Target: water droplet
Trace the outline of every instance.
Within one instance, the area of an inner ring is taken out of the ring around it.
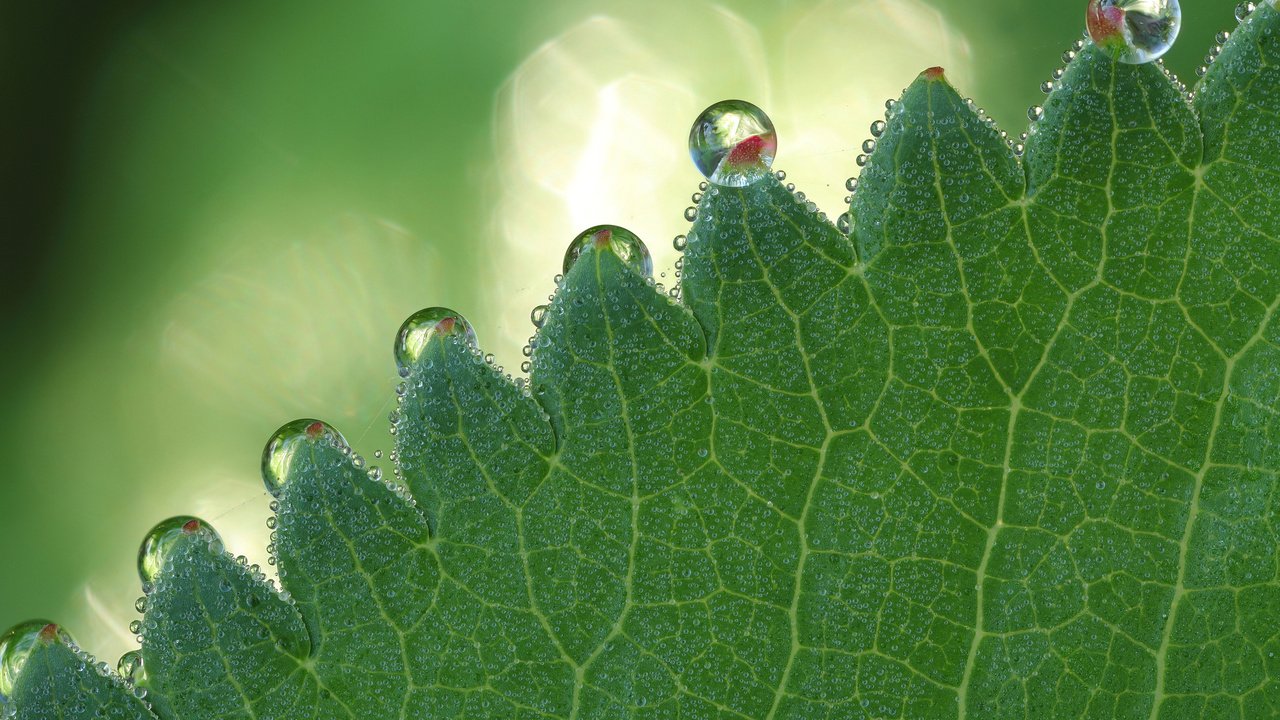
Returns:
[[[135,610],[141,614],[146,612],[147,606],[147,596],[139,596],[135,601]]]
[[[0,697],[11,697],[15,686],[24,665],[38,644],[60,642],[66,643],[71,640],[69,635],[57,625],[45,620],[31,620],[14,626],[0,637]]]
[[[837,219],[837,227],[840,232],[846,234],[850,232],[852,224],[851,223],[850,214],[846,212],[841,214]]]
[[[694,204],[700,203],[703,196],[701,192],[692,193],[691,200]]]
[[[542,304],[534,307],[530,314],[530,318],[533,325],[538,328],[541,328],[545,322],[546,316],[548,309],[548,305]]]
[[[873,139],[868,139],[864,141],[862,147],[863,151],[868,154],[874,153],[876,146],[876,141]]]
[[[687,236],[682,234],[676,236],[673,240],[673,247],[676,251],[683,252],[687,246]]]
[[[449,309],[440,307],[432,307],[418,311],[404,321],[396,336],[394,352],[397,365],[401,368],[412,368],[432,338],[438,335],[442,337],[455,336],[462,337],[469,345],[476,346],[476,336],[470,324],[459,314]]]
[[[328,442],[339,447],[349,447],[343,436],[335,429],[322,421],[311,419],[300,419],[285,424],[276,431],[266,445],[262,454],[261,471],[266,489],[275,497],[279,496],[288,478],[288,474],[294,457],[299,450],[315,442]]]
[[[846,189],[850,192],[856,192],[858,185],[858,178],[854,177],[851,177],[846,180]]]
[[[1051,80],[1046,80],[1040,85],[1042,93],[1048,94],[1052,92],[1054,88],[1054,82]]]
[[[138,555],[138,572],[144,586],[153,584],[161,572],[169,554],[182,538],[198,534],[205,535],[208,539],[222,541],[216,531],[204,521],[192,516],[176,516],[160,522],[149,531],[141,544]]]
[[[117,673],[136,687],[145,685],[147,678],[144,670],[143,659],[141,650],[133,650],[123,654],[120,658],[117,665]]]
[[[600,225],[585,230],[571,242],[564,256],[563,268],[566,275],[577,259],[592,248],[597,250],[608,249],[629,267],[642,276],[648,278],[652,276],[653,269],[652,260],[646,246],[635,234],[624,228],[613,225]]]
[[[859,154],[855,159],[856,164],[860,167],[864,167],[869,160],[868,156],[865,154]]]
[[[1031,121],[1036,122],[1040,121],[1044,114],[1044,108],[1040,106],[1033,106],[1028,109],[1028,116]]]
[[[1178,0],[1090,0],[1087,12],[1087,24],[1089,35],[1098,46],[1116,48],[1122,63],[1137,64],[1151,62],[1161,57],[1171,48],[1180,30],[1181,14]]]
[[[733,187],[743,187],[762,179],[769,171],[776,153],[777,141],[773,123],[759,107],[743,100],[726,100],[714,104],[703,111],[694,122],[689,135],[689,149],[695,165],[702,174],[714,184]]]
[[[706,181],[703,181],[699,183],[698,187],[700,191],[705,191],[708,189],[709,185]]]
[[[686,221],[691,222],[695,222],[698,216],[696,207],[691,206],[686,208],[683,215]]]
[[[1235,16],[1238,22],[1242,22],[1248,18],[1256,9],[1256,5],[1252,2],[1240,2],[1235,9]]]
[[[778,170],[775,174],[776,178],[780,181],[785,180],[787,176],[786,172],[782,170]]]
[[[878,138],[882,136],[886,128],[886,122],[883,120],[876,120],[871,124],[870,129],[872,136]]]

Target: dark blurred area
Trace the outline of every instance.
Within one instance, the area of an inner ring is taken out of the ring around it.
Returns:
[[[152,0],[121,0],[97,3],[66,0],[23,2],[8,0],[0,8],[0,92],[5,110],[0,114],[0,165],[3,169],[3,204],[4,230],[0,250],[0,332],[7,340],[0,367],[35,361],[37,356],[16,351],[19,337],[23,344],[39,343],[41,336],[52,329],[41,321],[47,313],[52,298],[49,287],[62,246],[60,232],[74,154],[79,143],[77,118],[102,58],[137,15],[156,3]]]

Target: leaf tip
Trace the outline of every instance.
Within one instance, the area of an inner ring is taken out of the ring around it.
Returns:
[[[1102,3],[1094,1],[1090,3],[1087,10],[1086,23],[1089,37],[1097,44],[1104,47],[1118,45],[1122,46],[1126,44],[1124,32],[1125,12],[1123,8],[1116,6],[1106,6]]]
[[[47,623],[42,627],[38,633],[38,638],[45,643],[52,643],[57,641],[60,636],[60,629],[58,625],[54,623]]]
[[[921,73],[921,77],[928,81],[938,81],[945,80],[945,69],[939,66],[935,66],[927,69]]]
[[[749,167],[758,165],[763,162],[762,156],[768,144],[763,136],[757,134],[749,136],[735,145],[724,162],[733,167]]]

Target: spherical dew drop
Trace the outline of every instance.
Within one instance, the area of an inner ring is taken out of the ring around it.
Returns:
[[[146,686],[146,677],[141,650],[132,650],[121,655],[117,665],[117,673],[136,687]]]
[[[216,531],[204,521],[192,516],[175,516],[160,522],[148,532],[140,546],[138,556],[138,573],[145,587],[152,585],[160,575],[172,551],[184,538],[199,535],[209,540],[222,540]]]
[[[723,100],[705,109],[693,123],[689,137],[689,149],[695,166],[713,184],[731,187],[742,187],[752,184],[768,175],[776,153],[777,141],[774,126],[766,114],[754,104],[740,100]]]
[[[583,256],[593,250],[598,251],[609,250],[626,265],[645,278],[652,277],[653,267],[651,256],[646,246],[635,234],[624,228],[613,225],[601,225],[589,228],[578,235],[570,244],[566,251],[563,262],[563,271],[567,275],[575,263]]]
[[[275,497],[279,497],[287,481],[293,464],[298,454],[318,442],[325,442],[341,448],[349,447],[344,437],[335,429],[323,421],[307,418],[289,422],[279,428],[268,441],[262,455],[261,470],[265,487]]]
[[[476,337],[472,326],[458,313],[446,308],[438,307],[430,307],[416,312],[404,321],[397,333],[394,350],[395,359],[399,368],[410,368],[415,365],[432,338],[454,336],[462,338],[468,345],[476,346]]]
[[[1095,44],[1118,53],[1119,61],[1130,64],[1143,64],[1157,60],[1171,49],[1178,35],[1181,24],[1181,12],[1178,0],[1089,0],[1086,17],[1088,32]]]
[[[70,642],[70,636],[57,625],[46,620],[32,620],[13,626],[0,637],[0,698],[7,698],[12,696],[18,680],[24,666],[37,647],[42,644],[46,645],[59,642],[64,643]]]

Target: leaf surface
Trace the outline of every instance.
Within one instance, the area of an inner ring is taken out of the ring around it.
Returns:
[[[457,338],[434,338],[407,375],[396,422],[399,489],[374,479],[343,444],[315,441],[294,459],[279,503],[276,551],[285,598],[212,544],[187,540],[174,554],[147,602],[143,648],[151,706],[160,718],[1135,718],[1280,718],[1280,325],[1276,324],[1280,174],[1280,15],[1266,4],[1239,27],[1191,101],[1157,65],[1125,66],[1091,44],[1066,69],[1020,157],[935,70],[923,73],[894,106],[852,202],[853,231],[846,237],[775,180],[705,191],[684,259],[679,304],[609,251],[589,247],[563,279],[536,339],[528,385],[514,384]],[[63,696],[47,693],[17,705],[20,717],[81,717]],[[24,679],[66,683],[87,671],[32,663]]]

